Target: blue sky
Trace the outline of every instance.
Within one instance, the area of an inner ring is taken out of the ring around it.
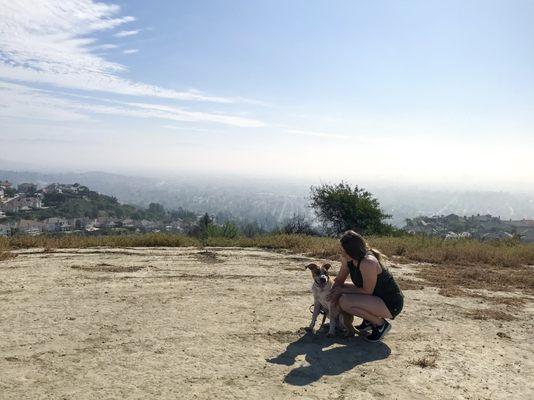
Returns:
[[[315,179],[357,179],[453,185],[522,185],[534,183],[534,112],[534,1],[137,1],[96,3],[90,0],[0,1],[0,158],[25,161],[48,168],[156,173],[223,173]]]

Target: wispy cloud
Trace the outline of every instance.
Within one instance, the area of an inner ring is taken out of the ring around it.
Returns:
[[[325,138],[344,139],[348,138],[348,136],[344,135],[334,134],[322,132],[309,131],[305,130],[291,129],[285,129],[285,132],[289,133],[302,135],[309,136]]]
[[[103,45],[99,45],[92,48],[96,49],[107,50],[114,49],[118,47],[118,45],[114,44],[101,44]]]
[[[264,123],[255,119],[232,115],[186,110],[178,107],[156,104],[128,102],[124,102],[87,96],[73,96],[73,98],[60,98],[47,91],[13,83],[0,81],[0,117],[9,118],[27,118],[54,121],[87,121],[92,119],[95,114],[173,121],[205,123],[213,123],[228,126],[250,128],[263,127]],[[80,101],[74,99],[78,97]]]
[[[138,52],[140,50],[138,49],[125,49],[124,51],[123,49],[123,54],[134,54]]]
[[[196,101],[227,103],[234,103],[235,99],[209,95],[196,91],[179,91],[126,79],[121,76],[127,69],[124,65],[108,60],[97,53],[98,49],[94,35],[98,32],[109,30],[136,20],[131,16],[119,16],[120,6],[97,2],[90,0],[50,0],[46,2],[38,2],[31,0],[0,0],[0,78],[12,80],[50,84],[61,87],[118,94]],[[111,45],[100,45],[107,49]]]
[[[113,35],[116,36],[114,37],[120,38],[137,35],[140,31],[141,30],[122,30],[124,31],[120,31]]]
[[[72,101],[50,96],[43,91],[25,86],[0,81],[0,118],[13,118],[19,120],[33,119],[62,122],[75,121],[86,121],[91,119],[85,112],[74,109]]]

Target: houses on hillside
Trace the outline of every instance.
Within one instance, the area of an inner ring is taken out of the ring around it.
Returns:
[[[0,210],[6,213],[15,213],[34,209],[38,209],[42,208],[42,200],[41,196],[37,195],[26,196],[24,195],[19,195],[5,200],[0,203]]]
[[[37,192],[37,185],[29,183],[20,184],[17,190],[13,192],[12,185],[9,181],[0,182],[0,211],[6,214],[9,213],[16,213],[29,210],[42,208],[42,194]],[[8,192],[13,194],[12,196],[8,196]]]
[[[534,220],[527,220],[507,221],[500,218],[489,215],[458,216],[454,214],[444,216],[419,217],[411,219],[407,219],[404,230],[411,234],[422,234],[432,236],[439,236],[448,239],[455,239],[469,237],[475,238],[481,240],[499,240],[517,237],[526,242],[534,242]]]
[[[33,235],[81,232],[91,233],[99,231],[106,231],[111,232],[118,231],[145,232],[170,232],[181,233],[185,231],[186,227],[185,223],[181,220],[177,220],[166,223],[159,221],[141,220],[123,219],[104,217],[94,219],[88,218],[74,218],[52,217],[40,221],[25,219],[21,219],[17,221],[4,222],[0,218],[0,236],[9,236],[13,234],[18,234]]]

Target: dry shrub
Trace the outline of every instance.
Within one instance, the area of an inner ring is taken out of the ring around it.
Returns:
[[[9,259],[14,258],[18,255],[8,251],[0,251],[0,261],[8,260]]]
[[[436,368],[437,364],[436,362],[437,360],[437,355],[435,354],[429,354],[417,359],[410,360],[409,363],[413,365],[418,366],[422,368]]]
[[[511,338],[507,333],[503,332],[497,332],[496,335],[501,338],[506,339],[511,339]]]

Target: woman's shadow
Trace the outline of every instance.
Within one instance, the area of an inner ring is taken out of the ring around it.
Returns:
[[[267,359],[268,362],[290,366],[294,364],[297,356],[305,354],[305,359],[309,365],[297,367],[289,372],[283,380],[290,385],[302,386],[307,385],[318,380],[325,375],[337,375],[364,363],[387,358],[391,352],[390,348],[382,342],[371,343],[367,342],[360,336],[347,339],[328,338],[323,335],[318,335],[308,332],[287,346],[284,352],[271,359]],[[335,343],[343,345],[322,351]]]

